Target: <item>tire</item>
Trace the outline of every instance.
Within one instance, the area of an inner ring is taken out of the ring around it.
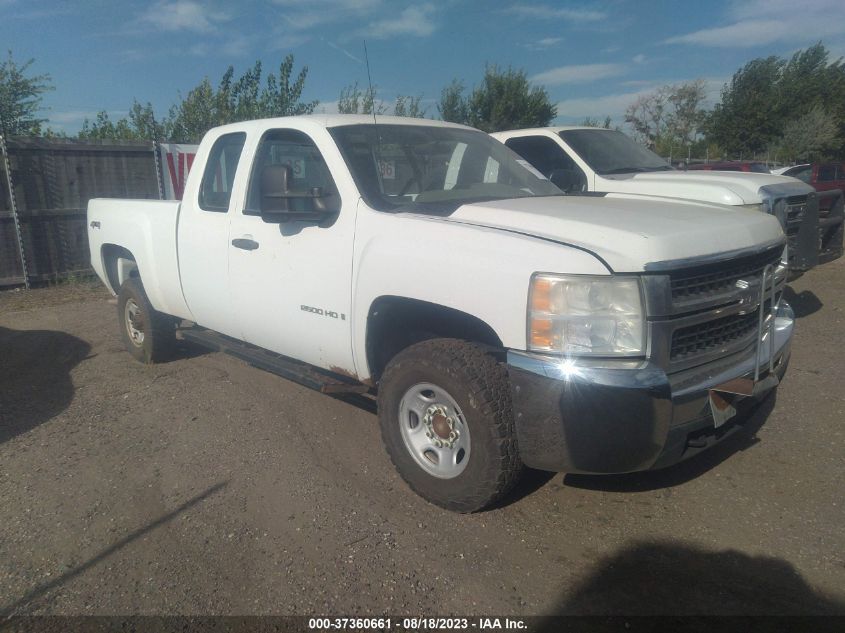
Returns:
[[[138,361],[149,364],[159,362],[171,356],[176,345],[175,330],[175,321],[172,317],[155,311],[150,304],[139,278],[131,277],[122,284],[118,295],[117,308],[118,320],[120,325],[121,337],[128,352]]]
[[[509,381],[504,366],[476,345],[457,339],[431,339],[408,347],[390,361],[379,383],[378,408],[382,439],[395,468],[412,490],[431,503],[452,511],[467,513],[485,509],[508,493],[518,479],[523,467],[518,452],[513,421]]]

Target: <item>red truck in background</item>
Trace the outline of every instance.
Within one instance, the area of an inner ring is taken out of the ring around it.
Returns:
[[[827,191],[835,189],[845,189],[845,163],[839,162],[831,162],[829,163],[818,163],[798,165],[783,172],[783,175],[797,178],[812,186],[818,191]]]

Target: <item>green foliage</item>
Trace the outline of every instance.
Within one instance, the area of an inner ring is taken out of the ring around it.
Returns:
[[[387,113],[387,106],[380,100],[377,104],[375,97],[378,86],[370,86],[365,90],[360,89],[356,81],[355,83],[345,87],[341,90],[338,102],[338,112],[342,114],[372,114],[374,110],[376,115],[381,115]]]
[[[835,117],[819,105],[815,105],[812,109],[796,120],[790,121],[784,125],[782,139],[776,143],[770,148],[770,152],[776,160],[787,161],[805,161],[810,162],[824,158],[833,150],[841,144],[842,140],[839,136]]]
[[[294,58],[292,54],[288,54],[281,63],[278,76],[272,73],[268,74],[265,85],[261,86],[262,65],[259,61],[234,82],[234,68],[228,67],[215,91],[207,77],[189,92],[187,96],[170,110],[167,128],[171,140],[186,142],[198,142],[209,128],[229,123],[260,118],[288,116],[313,113],[318,101],[302,102],[301,97],[308,71],[307,65],[303,67],[292,81]]]
[[[91,123],[86,117],[81,130],[78,134],[78,138],[85,139],[110,140],[118,139],[131,140],[166,140],[168,131],[166,127],[166,123],[157,121],[151,104],[142,105],[135,99],[127,117],[122,118],[114,123],[105,110],[98,113],[95,120]]]
[[[35,60],[30,59],[19,66],[14,60],[10,49],[7,58],[0,65],[0,134],[9,135],[37,135],[41,133],[41,124],[47,120],[36,116],[41,109],[42,95],[52,89],[50,76],[46,74],[28,76],[28,72]]]
[[[448,121],[467,124],[488,132],[533,127],[548,126],[557,114],[556,106],[550,102],[548,94],[543,87],[531,86],[524,71],[510,68],[503,70],[494,65],[487,65],[481,84],[475,87],[468,97],[463,96],[464,85],[459,81],[454,79],[450,85],[443,89],[438,109],[442,118]]]
[[[293,77],[294,57],[287,55],[281,63],[278,74],[270,73],[262,86],[262,65],[259,61],[235,80],[233,67],[228,67],[215,90],[207,76],[183,98],[170,108],[169,115],[162,120],[157,119],[151,104],[141,105],[136,99],[127,117],[112,122],[106,111],[99,112],[94,122],[85,121],[78,137],[87,139],[170,140],[184,142],[198,142],[210,128],[238,121],[312,113],[318,101],[302,102],[301,97],[308,70],[305,66]]]
[[[607,129],[611,129],[612,120],[610,116],[606,116],[604,120],[600,121],[599,119],[588,116],[583,119],[583,120],[579,125],[587,127],[591,127]]]
[[[453,78],[452,82],[441,91],[441,97],[438,106],[438,111],[442,120],[455,123],[467,124],[468,120],[468,106],[463,95],[464,87],[463,83]]]
[[[819,43],[809,48],[795,53],[789,60],[773,56],[753,60],[735,73],[730,83],[724,87],[720,103],[716,105],[708,123],[709,138],[723,147],[729,154],[750,156],[775,148],[790,152],[799,151],[814,153],[843,154],[842,140],[845,135],[845,66],[841,59],[829,63],[829,51]],[[807,137],[809,122],[826,120],[825,114],[832,118],[836,132],[825,145],[819,145],[819,139],[813,140]],[[810,119],[803,118],[813,112]]]
[[[394,115],[399,116],[417,118],[424,118],[428,108],[421,106],[422,95],[414,96],[399,94],[396,98],[394,106]]]

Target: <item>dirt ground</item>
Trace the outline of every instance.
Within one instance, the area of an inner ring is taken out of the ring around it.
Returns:
[[[757,435],[743,434],[685,464],[663,471],[612,478],[531,473],[502,507],[468,517],[439,510],[411,493],[393,470],[382,447],[373,412],[308,390],[225,356],[184,346],[177,360],[156,366],[139,365],[121,348],[114,305],[100,286],[82,283],[39,290],[0,293],[0,614],[330,614],[334,615],[573,614],[845,614],[845,499],[842,361],[845,259],[793,281],[789,297],[799,316],[791,366],[777,396],[756,414]]]

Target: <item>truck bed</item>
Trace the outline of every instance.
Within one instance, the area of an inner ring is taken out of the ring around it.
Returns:
[[[144,282],[144,288],[154,308],[161,312],[183,318],[192,318],[184,299],[180,282],[176,240],[180,202],[174,201],[108,199],[94,199],[89,202],[87,214],[89,242],[93,269],[114,295],[118,293],[120,285],[133,267],[137,268]]]

